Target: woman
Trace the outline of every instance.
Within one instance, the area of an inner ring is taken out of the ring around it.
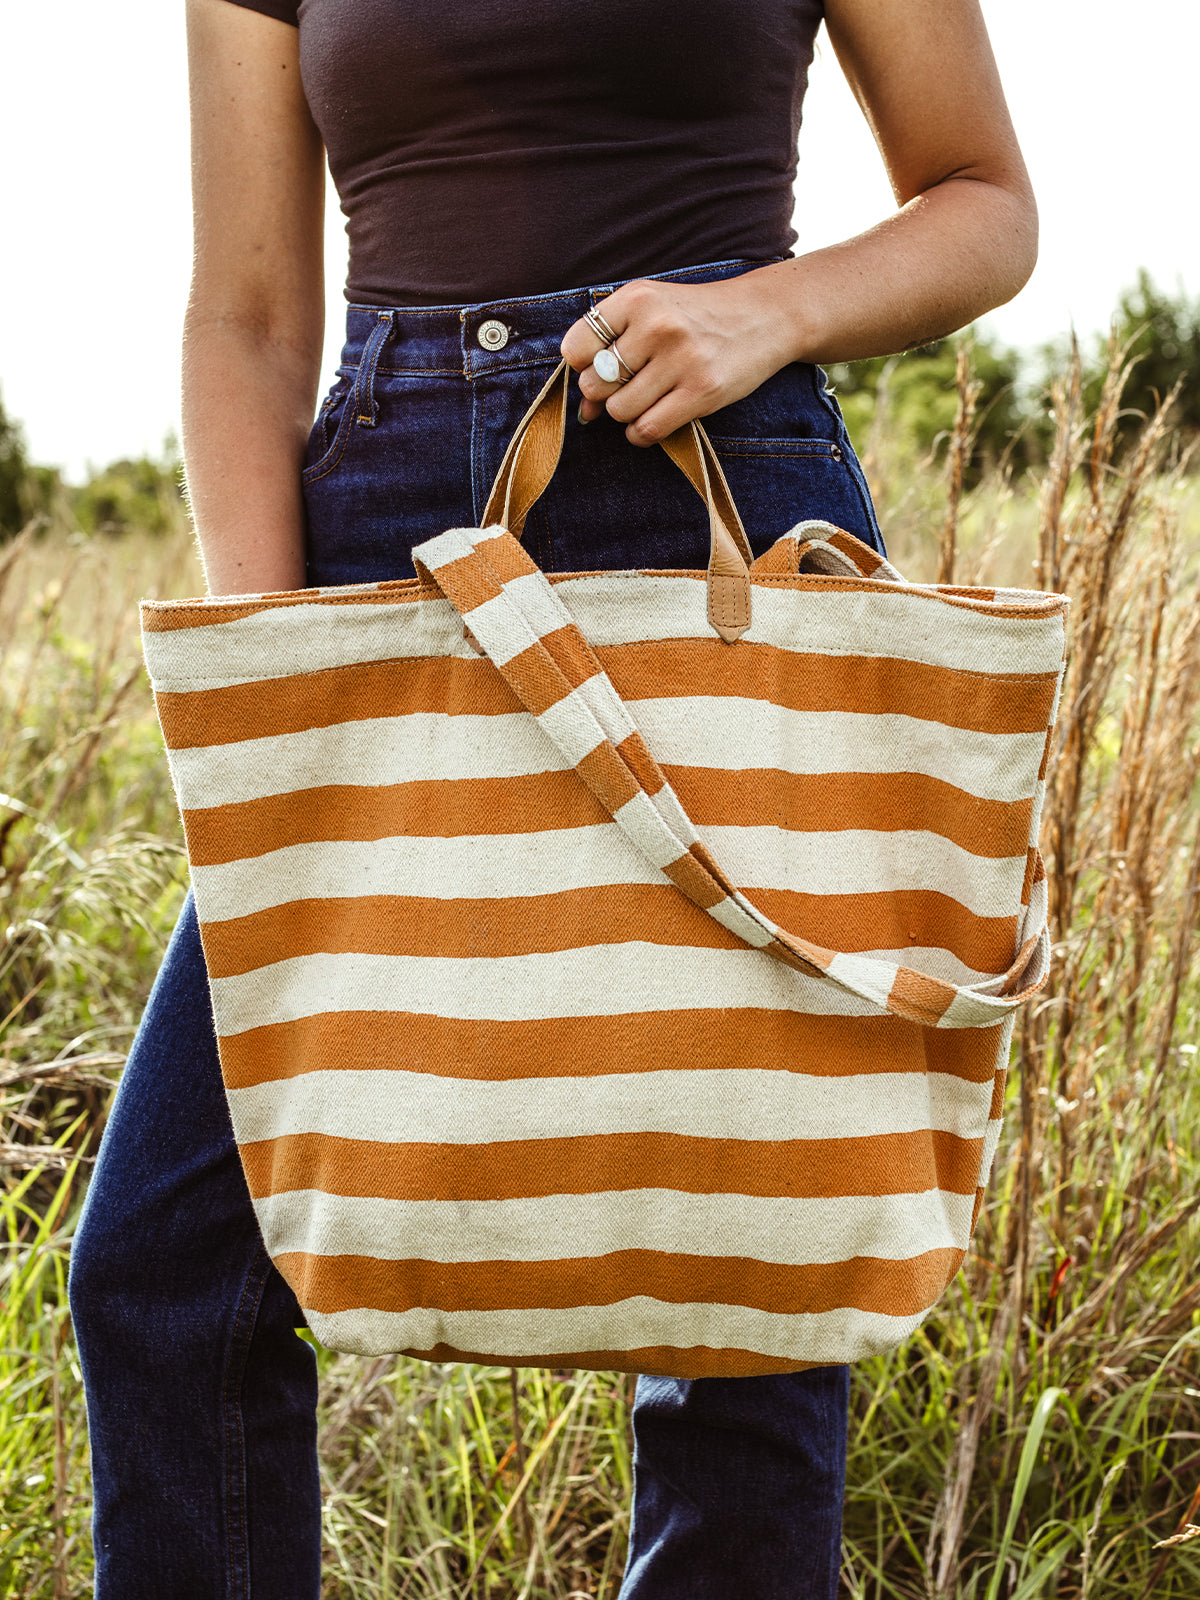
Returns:
[[[816,363],[891,352],[944,334],[1014,294],[1034,262],[1037,217],[975,0],[597,0],[580,16],[556,0],[486,7],[417,0],[188,0],[197,253],[185,334],[184,413],[188,482],[210,590],[240,593],[409,575],[409,546],[447,527],[476,524],[508,437],[562,351],[577,374],[580,398],[557,477],[527,522],[527,541],[543,568],[704,567],[708,554],[705,510],[661,452],[636,451],[703,415],[758,553],[802,516],[823,516],[880,545],[867,488]],[[263,1251],[228,1125],[194,912],[188,902],[163,964],[110,1121],[74,1252],[71,1295],[87,1385],[93,1463],[98,1596],[314,1600],[320,1586],[313,1352],[294,1335],[300,1311]],[[837,1588],[848,1382],[844,1367],[743,1380],[640,1380],[635,1415],[636,1493],[624,1600],[829,1600]],[[789,259],[796,132],[814,33],[822,16],[889,168],[900,210],[876,228],[839,246]],[[322,341],[322,150],[326,150],[348,216],[351,247],[347,339],[340,376],[311,428]]]

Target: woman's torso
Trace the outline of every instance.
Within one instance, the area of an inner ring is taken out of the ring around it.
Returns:
[[[298,0],[234,0],[299,23],[302,78],[348,221],[350,265],[348,300],[383,305],[461,305],[623,279],[701,262],[768,259],[789,253],[799,116],[824,0],[593,0],[586,6],[556,0]]]

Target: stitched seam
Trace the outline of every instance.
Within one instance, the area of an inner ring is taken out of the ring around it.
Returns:
[[[473,355],[469,355],[470,370],[465,375],[470,379],[506,374],[513,371],[532,369],[542,367],[547,368],[556,367],[561,358],[555,355],[539,356],[520,361],[496,361],[492,363],[486,363],[483,357],[476,363]]]
[[[226,1473],[225,1494],[230,1591],[230,1600],[249,1600],[250,1590],[248,1556],[248,1493],[245,1479],[246,1457],[241,1402],[241,1389],[253,1330],[270,1266],[270,1259],[260,1244],[257,1256],[246,1277],[235,1316],[225,1370],[222,1397],[224,1416]],[[248,1324],[243,1345],[239,1346],[239,1335],[248,1316]],[[236,1536],[239,1549],[235,1551],[235,1517],[237,1522]],[[240,1553],[240,1564],[234,1565]]]
[[[336,468],[344,455],[350,436],[350,430],[354,414],[354,396],[351,391],[346,397],[342,415],[333,441],[323,456],[302,474],[302,484],[306,485],[318,481]]]
[[[732,450],[722,447],[718,440],[713,440],[714,447],[723,457],[740,457],[759,460],[776,459],[784,460],[803,459],[825,459],[837,464],[836,460],[830,452],[800,449],[794,450]]]
[[[834,454],[835,442],[810,438],[791,440],[780,438],[765,438],[761,440],[746,437],[709,434],[714,449],[720,448],[723,453],[741,453],[752,455],[760,453],[758,446],[775,448],[781,446],[789,453],[802,453],[829,457],[836,460]]]
[[[350,428],[353,416],[352,403],[354,397],[350,396],[333,443],[326,454],[302,475],[302,483],[306,485],[318,481],[336,468],[344,455],[350,436]]]
[[[376,367],[377,374],[384,375],[400,375],[407,374],[427,376],[433,375],[457,377],[462,376],[462,367],[433,368],[410,366],[385,366],[381,364]]]

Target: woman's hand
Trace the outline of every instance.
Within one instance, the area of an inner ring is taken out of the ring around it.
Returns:
[[[1036,261],[1037,211],[1000,85],[978,0],[825,0],[830,40],[878,143],[900,209],[868,232],[837,245],[711,284],[683,285],[644,279],[620,287],[597,308],[618,337],[619,353],[635,376],[622,384],[604,383],[591,364],[603,343],[584,320],[572,325],[561,351],[580,376],[582,421],[608,410],[636,445],[652,444],[694,417],[704,416],[745,395],[789,361],[837,362],[890,353],[942,337],[1010,298],[1024,285]]]
[[[635,376],[624,383],[606,383],[591,364],[604,343],[585,320],[576,321],[562,343],[562,354],[571,367],[580,372],[581,420],[590,422],[606,409],[614,419],[627,424],[627,438],[636,445],[652,445],[695,417],[702,417],[750,393],[793,357],[788,339],[789,320],[764,272],[754,271],[732,279],[696,285],[645,279],[628,283],[600,302],[597,309],[617,336],[617,353]]]

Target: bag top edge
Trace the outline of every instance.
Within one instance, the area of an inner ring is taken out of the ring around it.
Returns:
[[[752,586],[767,589],[789,588],[799,591],[854,591],[910,595],[950,606],[980,609],[997,614],[1047,615],[1068,610],[1071,597],[1057,592],[990,586],[942,585],[902,582],[884,578],[856,577],[818,573],[776,574],[751,574]],[[256,593],[195,596],[170,599],[147,598],[139,602],[140,614],[160,618],[172,613],[185,614],[228,612],[248,614],[266,609],[280,609],[305,605],[384,604],[406,603],[445,599],[435,587],[417,577],[374,582]],[[604,581],[616,578],[682,579],[703,583],[706,572],[695,569],[608,569],[593,571],[546,573],[553,584]]]

